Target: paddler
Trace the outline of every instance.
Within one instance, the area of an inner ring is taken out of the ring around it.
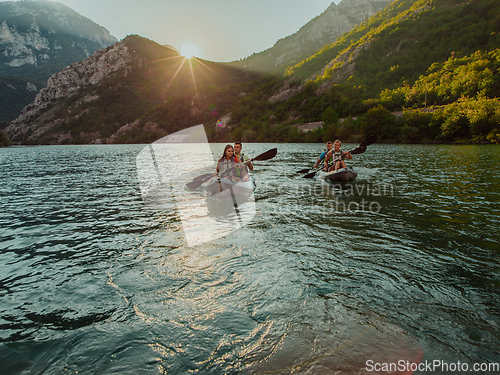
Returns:
[[[352,159],[352,156],[349,151],[345,152],[341,151],[341,141],[337,139],[334,143],[333,150],[329,151],[326,155],[324,165],[325,163],[325,168],[328,172],[332,171],[336,171],[341,168],[345,168],[347,167],[343,159],[345,158]],[[334,163],[333,165],[329,166],[330,158]]]
[[[243,166],[236,169],[236,175],[242,177],[243,180],[248,180],[248,169],[253,170],[253,166],[251,162],[249,157],[245,155],[242,151],[242,143],[240,142],[235,142],[234,145],[234,155],[239,158],[241,162],[245,162],[247,163]]]
[[[327,154],[327,153],[331,151],[333,147],[333,143],[330,141],[329,140],[326,144],[326,150],[322,152],[318,159],[312,168],[313,169],[315,169],[325,158]]]
[[[222,157],[218,160],[217,167],[217,173],[227,171],[222,177],[230,179],[234,181],[240,180],[236,173],[237,168],[235,168],[237,164],[241,163],[241,161],[238,157],[234,155],[234,149],[232,145],[228,144],[225,147]]]

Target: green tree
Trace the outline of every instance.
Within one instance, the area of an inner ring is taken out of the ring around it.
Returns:
[[[12,143],[4,132],[0,130],[0,147],[6,147],[12,145]]]
[[[391,124],[395,122],[394,116],[382,105],[378,105],[378,106],[370,109],[362,116],[362,120],[363,120],[361,129],[366,136],[374,133],[383,136],[384,128]]]
[[[325,125],[332,125],[336,123],[339,119],[338,115],[337,114],[332,107],[328,107],[323,113],[322,112],[321,119]]]

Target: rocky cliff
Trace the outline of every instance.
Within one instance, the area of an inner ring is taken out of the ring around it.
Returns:
[[[10,121],[18,115],[22,108],[33,100],[36,92],[45,86],[46,81],[52,74],[60,71],[70,64],[85,59],[98,50],[109,46],[117,41],[107,30],[62,4],[46,1],[12,1],[8,2],[0,2],[0,121]]]
[[[142,57],[138,56],[128,48],[124,42],[118,42],[111,47],[97,51],[87,59],[69,66],[60,72],[53,75],[48,79],[47,86],[39,91],[34,101],[23,109],[19,117],[12,121],[5,131],[12,140],[30,140],[39,138],[48,130],[59,123],[60,119],[48,121],[49,115],[48,107],[73,96],[88,86],[98,84],[105,78],[119,70],[131,71],[134,65],[141,68],[145,62]],[[99,96],[88,96],[81,101],[86,102],[97,100]]]
[[[0,75],[21,75],[38,78],[45,79],[52,73],[71,63],[87,58],[97,50],[111,45],[117,41],[107,30],[62,4],[45,1],[24,1],[20,2],[0,2]]]
[[[260,53],[255,54],[244,60],[234,64],[244,66],[248,69],[282,71],[292,63],[306,58],[325,45],[336,41],[336,39],[390,4],[393,0],[342,0],[337,6],[334,2],[319,16],[312,20],[300,29],[297,33],[280,40],[271,48]]]

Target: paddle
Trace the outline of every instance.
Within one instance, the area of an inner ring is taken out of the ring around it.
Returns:
[[[377,136],[378,135],[374,134],[362,142],[358,147],[365,147],[373,143],[377,140]],[[312,168],[308,168],[302,169],[296,172],[297,173],[299,174],[306,173],[310,170],[314,168],[314,167]]]
[[[365,152],[367,146],[372,144],[376,142],[377,138],[378,138],[376,134],[374,134],[366,139],[356,147],[351,150],[348,151],[349,153],[354,154],[360,154]],[[323,166],[322,166],[315,171],[310,173],[303,176],[303,178],[313,178],[316,174],[317,172],[323,168]],[[333,161],[334,163],[341,159],[341,158],[342,157],[338,158]]]
[[[362,142],[358,147],[365,147],[370,145],[376,142],[378,137],[377,134],[373,134]]]
[[[206,173],[208,174],[204,174],[196,177],[192,180],[198,180],[203,179],[209,176],[213,176],[215,174],[211,173]]]
[[[304,168],[306,169],[302,169],[296,172],[297,173],[306,173],[312,168]]]
[[[205,174],[197,177],[191,182],[185,185],[191,190],[195,189],[200,186],[205,182],[209,180],[216,175],[220,177],[226,174],[233,169],[252,161],[263,161],[271,159],[277,154],[277,148],[273,148],[253,158],[246,161],[247,162],[240,163],[228,170],[214,174]]]
[[[360,154],[366,151],[366,147],[362,147],[360,148],[359,146],[349,151],[349,153],[354,154]],[[310,173],[303,176],[303,178],[313,178],[316,174],[316,173],[322,169],[323,169],[324,165],[321,166],[321,167],[314,171]],[[332,161],[333,164],[342,159],[342,157],[338,157]]]

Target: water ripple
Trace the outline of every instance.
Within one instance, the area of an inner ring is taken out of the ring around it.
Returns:
[[[318,145],[278,145],[278,158],[256,164],[254,175],[258,182],[255,218],[245,227],[197,247],[186,247],[182,223],[174,202],[167,199],[163,208],[151,209],[141,201],[134,159],[143,146],[91,146],[23,147],[1,149],[0,222],[0,359],[6,373],[59,373],[66,371],[89,373],[291,373],[361,373],[368,357],[388,361],[403,359],[417,362],[421,359],[478,362],[498,362],[500,329],[500,275],[498,229],[500,214],[500,158],[497,147],[373,145],[349,162],[360,174],[353,185],[332,185],[318,179],[304,180],[295,171],[311,165],[321,149]],[[258,155],[275,145],[245,144],[247,154]],[[211,145],[216,156],[225,145]]]

